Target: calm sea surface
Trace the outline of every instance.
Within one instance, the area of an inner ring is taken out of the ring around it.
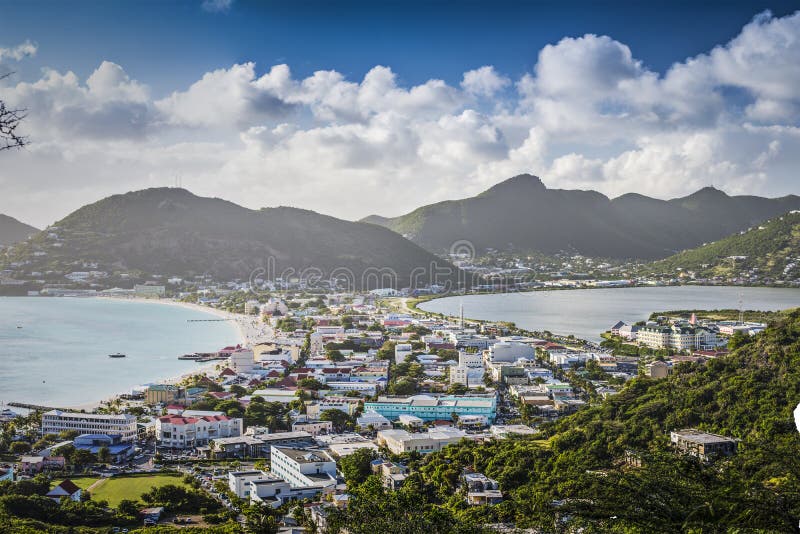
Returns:
[[[212,351],[239,342],[235,326],[227,322],[188,323],[187,319],[214,319],[213,315],[200,311],[156,303],[87,298],[2,297],[0,301],[0,402],[14,401],[61,407],[77,406],[107,398],[114,394],[130,391],[132,387],[187,373],[201,365],[194,362],[176,360],[183,353]],[[126,354],[126,358],[112,359],[107,355],[119,352]]]
[[[651,312],[684,309],[738,309],[740,297],[743,309],[771,311],[800,306],[800,289],[680,286],[661,287],[542,291],[521,293],[474,295],[438,299],[419,305],[423,310],[457,316],[462,303],[466,318],[515,322],[520,327],[530,330],[545,330],[564,335],[572,334],[582,339],[599,340],[599,334],[607,330],[620,319],[629,323],[647,319]]]

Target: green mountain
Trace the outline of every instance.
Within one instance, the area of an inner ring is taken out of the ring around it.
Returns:
[[[684,251],[651,265],[648,270],[661,273],[676,273],[678,269],[694,272],[703,277],[714,277],[755,276],[764,281],[771,279],[800,279],[800,212],[792,211],[731,236],[694,249]]]
[[[548,189],[537,176],[522,174],[500,183],[475,197],[437,203],[419,208],[408,214],[393,218],[370,216],[362,221],[388,227],[435,253],[447,253],[455,241],[470,240],[479,255],[489,248],[549,254],[572,252],[596,257],[657,259],[743,230],[766,219],[800,207],[800,197],[794,195],[773,199],[750,196],[730,196],[713,188],[705,188],[687,197],[664,201],[637,194],[628,194],[612,199],[594,191]]]
[[[553,423],[543,423],[537,436],[481,441],[464,441],[423,457],[412,454],[405,458],[416,471],[397,494],[386,491],[374,476],[351,490],[349,508],[329,517],[329,524],[354,534],[376,532],[423,532],[425,523],[444,526],[431,532],[479,532],[479,525],[505,523],[537,532],[645,533],[718,532],[797,533],[800,516],[800,438],[792,413],[800,401],[800,309],[782,313],[763,333],[746,340],[726,358],[677,365],[670,377],[660,380],[640,377],[627,382],[618,393],[603,400],[595,395],[594,404]],[[670,442],[670,431],[694,428],[740,440],[736,454],[706,462],[674,450]],[[459,478],[465,469],[481,473],[499,482],[504,502],[491,506],[467,506]]]
[[[6,246],[23,241],[29,237],[40,231],[31,226],[21,222],[16,219],[6,215],[0,214],[0,246]]]
[[[10,261],[29,261],[29,270],[48,271],[87,270],[84,265],[97,263],[99,270],[118,271],[133,270],[148,273],[180,276],[210,274],[222,279],[247,279],[252,275],[267,279],[322,276],[326,279],[333,273],[349,280],[358,287],[397,285],[407,287],[413,270],[422,269],[415,286],[428,284],[430,266],[435,262],[441,267],[453,267],[413,243],[386,229],[362,223],[344,221],[310,211],[286,207],[251,210],[221,199],[198,197],[183,189],[155,188],[112,196],[79,209],[25,243],[14,247],[9,254]]]

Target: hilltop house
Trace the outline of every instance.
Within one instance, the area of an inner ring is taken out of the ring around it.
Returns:
[[[75,483],[68,479],[61,482],[45,495],[59,503],[62,498],[67,498],[73,501],[80,502],[82,491]]]

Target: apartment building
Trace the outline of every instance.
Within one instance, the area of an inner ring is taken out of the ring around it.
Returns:
[[[42,435],[51,434],[57,434],[63,431],[75,431],[79,434],[118,434],[123,442],[135,441],[137,434],[136,416],[128,414],[97,414],[73,412],[66,412],[58,410],[52,410],[43,414],[41,427]]]
[[[336,486],[336,462],[328,453],[318,449],[298,449],[272,446],[270,457],[270,469],[273,474],[289,483],[293,487],[326,486]]]
[[[469,415],[484,415],[491,424],[495,420],[497,399],[494,394],[487,395],[452,395],[438,396],[424,395],[402,396],[380,396],[377,401],[364,403],[364,411],[374,411],[390,420],[396,420],[401,415],[413,415],[425,421],[444,420],[451,420],[454,413],[458,416]]]
[[[209,441],[214,439],[241,436],[243,432],[243,420],[239,418],[234,418],[224,415],[214,415],[188,416],[186,411],[182,416],[170,415],[161,417],[156,420],[156,438],[159,446],[178,449],[192,448],[208,444]]]
[[[452,428],[443,428],[439,429],[430,429],[426,432],[417,432],[413,433],[400,429],[382,430],[377,433],[377,442],[382,446],[386,446],[393,454],[402,454],[408,452],[417,452],[424,454],[438,451],[448,445],[456,443],[467,436],[466,432]]]

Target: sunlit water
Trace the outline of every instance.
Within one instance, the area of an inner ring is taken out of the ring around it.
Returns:
[[[178,360],[177,356],[188,352],[211,351],[239,342],[235,326],[227,322],[187,322],[188,319],[215,319],[213,315],[201,311],[155,303],[89,298],[50,298],[2,297],[0,301],[0,402],[24,402],[49,406],[68,407],[94,402],[143,384],[180,375],[199,367],[195,362]],[[126,354],[126,358],[112,359],[107,355],[118,352]]]
[[[737,309],[741,297],[743,309],[771,311],[800,306],[800,289],[780,288],[674,286],[662,287],[542,291],[522,293],[476,295],[438,299],[419,305],[425,311],[457,315],[462,304],[466,318],[515,322],[520,327],[531,330],[545,330],[566,335],[572,334],[583,339],[600,340],[599,334],[621,319],[629,323],[647,319],[651,312],[681,309]]]

